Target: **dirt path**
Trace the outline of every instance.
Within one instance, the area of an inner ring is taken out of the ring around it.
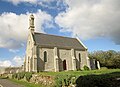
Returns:
[[[23,87],[25,86],[21,86],[17,84],[6,79],[0,79],[0,87]]]

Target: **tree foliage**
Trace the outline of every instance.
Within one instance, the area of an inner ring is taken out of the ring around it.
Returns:
[[[100,61],[100,65],[103,67],[112,68],[120,68],[120,52],[117,52],[113,50],[108,50],[110,51],[97,51],[90,53],[89,54],[89,58],[92,58],[97,60]]]

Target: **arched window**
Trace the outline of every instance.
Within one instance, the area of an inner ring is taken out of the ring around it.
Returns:
[[[81,54],[79,52],[79,62],[81,62]]]
[[[47,52],[45,50],[44,55],[44,62],[47,62]]]

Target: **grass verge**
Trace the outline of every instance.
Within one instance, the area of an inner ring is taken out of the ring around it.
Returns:
[[[45,87],[45,86],[38,84],[30,83],[22,80],[10,79],[9,80],[11,81],[24,86],[25,87]]]
[[[111,73],[116,72],[120,72],[120,69],[100,69],[102,70],[97,70],[83,71],[70,71],[56,72],[40,72],[36,74],[43,75],[55,76],[58,75],[70,75],[81,76],[94,74],[97,75]]]

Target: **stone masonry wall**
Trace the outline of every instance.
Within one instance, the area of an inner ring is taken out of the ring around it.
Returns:
[[[59,52],[58,57],[60,58],[59,63],[59,68],[61,72],[63,69],[63,61],[66,60],[66,66],[67,70],[72,70],[72,63],[71,50],[61,49],[59,49]]]
[[[87,63],[88,59],[87,61],[87,51],[81,51],[77,50],[76,49],[75,54],[77,61],[77,66],[80,66],[77,68],[83,69],[84,65],[87,65],[88,67]],[[79,56],[79,52],[81,57],[81,61],[80,63]]]
[[[38,70],[42,71],[46,70],[44,71],[54,71],[54,57],[53,48],[39,48],[39,52],[38,50],[39,54],[38,61]],[[47,62],[44,62],[44,54],[45,50],[47,53]]]
[[[47,86],[51,86],[54,85],[55,81],[54,83],[54,78],[51,76],[46,76],[33,74],[31,80],[30,78],[30,82],[37,84],[42,84]]]

